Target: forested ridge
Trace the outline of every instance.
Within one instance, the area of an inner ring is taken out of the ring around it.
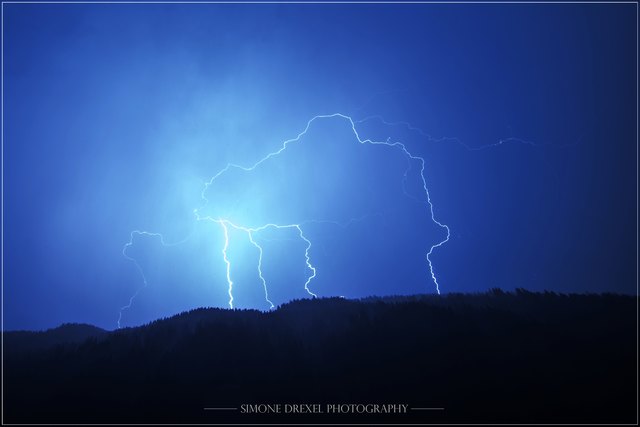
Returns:
[[[487,293],[385,297],[354,300],[335,298],[292,301],[270,312],[200,308],[138,327],[108,331],[88,325],[67,324],[45,332],[4,332],[4,422],[11,423],[203,422],[280,423],[292,422],[481,423],[636,423],[637,383],[637,297],[608,294],[598,295],[534,293],[521,290],[511,293],[494,290]],[[439,411],[416,411],[391,415],[252,415],[231,411],[206,411],[206,407],[237,407],[245,403],[405,403],[412,407],[439,407]]]

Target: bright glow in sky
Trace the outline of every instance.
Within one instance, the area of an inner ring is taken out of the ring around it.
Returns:
[[[70,321],[114,328],[120,311],[136,295],[133,305],[123,312],[122,326],[135,325],[198,306],[229,307],[227,266],[222,253],[227,232],[234,307],[266,309],[294,298],[311,297],[304,285],[316,268],[308,290],[320,296],[362,296],[437,292],[424,256],[447,232],[431,219],[420,174],[421,164],[396,147],[358,143],[348,120],[339,117],[314,121],[300,140],[249,173],[235,167],[205,188],[205,184],[229,163],[251,166],[302,132],[312,117],[340,112],[352,118],[362,140],[401,142],[411,154],[424,159],[424,174],[436,219],[451,228],[451,239],[431,254],[441,292],[473,292],[495,287],[569,292],[602,291],[635,293],[636,97],[636,17],[634,4],[468,4],[200,5],[156,4],[7,4],[3,6],[4,66],[4,316],[6,328],[43,328]],[[257,228],[265,224],[299,224],[302,229],[272,227],[253,233],[212,221],[197,221],[197,216],[224,220],[241,227]],[[158,234],[130,234],[139,229]]]

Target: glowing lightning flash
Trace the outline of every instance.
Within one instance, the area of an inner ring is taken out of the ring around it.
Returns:
[[[274,303],[269,299],[267,282],[262,271],[263,249],[254,238],[254,234],[268,228],[284,229],[291,228],[297,229],[300,239],[306,243],[305,254],[306,267],[311,273],[307,278],[304,284],[305,291],[313,298],[318,296],[309,289],[310,282],[316,277],[316,268],[311,264],[310,251],[313,245],[303,232],[301,224],[289,224],[283,225],[270,223],[254,228],[245,227],[233,223],[227,219],[199,216],[199,211],[210,202],[205,195],[207,190],[218,178],[231,169],[238,169],[248,172],[252,171],[264,162],[282,153],[290,143],[298,142],[308,131],[312,123],[317,120],[324,119],[340,118],[348,121],[354,136],[360,144],[383,145],[400,149],[406,155],[410,165],[410,161],[419,161],[421,166],[420,171],[422,186],[425,193],[431,219],[435,224],[446,231],[446,235],[444,239],[431,246],[426,256],[431,278],[435,284],[436,292],[440,294],[439,284],[432,263],[431,256],[434,250],[449,241],[450,235],[449,227],[435,218],[434,209],[424,174],[425,168],[425,160],[421,157],[413,155],[402,142],[374,141],[370,139],[362,139],[357,131],[354,120],[349,116],[339,113],[325,115],[318,115],[310,119],[303,130],[294,138],[284,141],[279,149],[270,153],[250,166],[246,166],[230,163],[205,183],[201,195],[204,202],[202,207],[193,211],[198,221],[208,220],[217,223],[222,227],[224,234],[223,259],[226,265],[226,276],[228,284],[229,306],[233,309],[233,282],[231,278],[231,262],[228,257],[227,251],[229,246],[229,227],[246,232],[250,243],[258,249],[258,275],[263,285],[265,294],[265,300],[270,304],[270,308],[274,308]],[[142,275],[144,284],[130,299],[128,304],[121,309],[118,321],[119,328],[122,315],[122,311],[131,307],[133,301],[139,293],[148,283],[141,267],[135,259],[130,257],[126,253],[126,249],[133,244],[133,235],[160,236],[162,245],[167,246],[164,242],[162,235],[157,233],[134,231],[131,235],[131,240],[124,246],[123,255],[134,263]],[[332,221],[305,221],[309,222],[334,222]],[[406,180],[407,170],[403,179]]]
[[[230,308],[233,308],[233,297],[232,293],[233,287],[233,282],[230,277],[231,264],[228,258],[227,253],[229,242],[228,226],[246,232],[251,243],[251,244],[257,248],[259,252],[258,265],[258,274],[263,286],[265,294],[265,299],[270,305],[271,310],[275,307],[273,303],[269,298],[266,280],[263,275],[262,269],[263,249],[253,238],[253,233],[261,230],[271,225],[271,224],[257,229],[253,229],[239,226],[233,223],[228,220],[214,219],[208,217],[202,218],[198,217],[198,220],[203,220],[207,219],[219,224],[220,224],[224,231],[225,242],[223,250],[223,256],[227,267],[226,271],[228,284],[229,284],[229,303]]]
[[[312,271],[312,275],[308,278],[304,285],[305,290],[313,297],[317,297],[318,296],[309,290],[308,286],[310,282],[316,275],[316,269],[311,265],[310,260],[309,251],[311,248],[311,243],[304,235],[300,226],[298,225],[295,227],[298,229],[300,237],[308,244],[305,250],[305,254],[306,264],[308,268]]]
[[[249,239],[252,244],[257,248],[259,252],[258,265],[258,273],[264,288],[265,296],[265,300],[270,304],[270,308],[273,309],[275,304],[269,299],[267,286],[266,281],[263,275],[262,270],[263,248],[258,244],[257,244],[253,238],[252,232],[248,232]]]
[[[268,224],[255,228],[250,228],[237,225],[226,219],[213,219],[209,217],[198,217],[199,220],[208,220],[220,224],[224,231],[225,242],[223,250],[223,255],[227,268],[227,279],[229,286],[229,306],[233,309],[233,297],[232,292],[233,286],[233,282],[230,277],[231,264],[227,256],[227,252],[229,241],[228,226],[247,233],[249,240],[259,251],[258,266],[258,274],[263,286],[265,294],[265,299],[270,305],[271,310],[275,307],[273,303],[269,298],[266,280],[263,275],[262,268],[263,250],[253,237],[253,233],[261,231],[271,227],[279,229],[293,228],[297,229],[300,238],[308,244],[305,250],[306,267],[313,273],[307,279],[303,287],[311,297],[318,297],[315,293],[311,292],[308,286],[310,282],[316,275],[316,270],[310,262],[309,250],[311,249],[311,242],[305,237],[299,224],[280,225],[274,224]]]
[[[266,161],[282,153],[290,143],[297,142],[307,133],[312,123],[320,119],[341,118],[347,120],[356,139],[360,144],[384,145],[401,149],[408,159],[415,161],[419,161],[421,166],[420,171],[422,186],[425,192],[432,221],[446,231],[446,238],[431,246],[426,256],[431,277],[436,287],[436,292],[440,294],[439,284],[433,268],[431,257],[434,250],[448,241],[450,237],[450,230],[447,225],[436,220],[432,203],[424,174],[425,162],[423,158],[410,153],[403,143],[386,141],[374,141],[370,139],[362,139],[357,131],[354,120],[349,116],[339,113],[326,115],[317,115],[308,121],[305,128],[294,138],[284,141],[281,147],[277,150],[268,154],[250,166],[246,166],[230,163],[211,178],[204,186],[201,196],[206,205],[209,201],[205,194],[207,190],[218,178],[231,169],[238,169],[248,172],[252,171]],[[268,224],[261,227],[252,229],[231,224],[228,220],[216,219],[209,217],[200,217],[198,208],[194,212],[198,221],[207,219],[215,222],[229,224],[235,228],[246,231],[252,240],[252,232],[261,230],[267,227],[285,228],[294,227],[298,229],[300,238],[308,244],[305,253],[306,263],[312,274],[305,283],[304,288],[311,296],[316,297],[315,293],[311,292],[308,286],[311,281],[316,275],[316,269],[311,265],[309,253],[311,242],[304,236],[300,224],[284,225]],[[268,296],[266,282],[261,272],[261,263],[262,249],[252,241],[253,245],[258,246],[260,251],[259,270],[261,279],[265,288],[265,294]]]
[[[225,240],[224,245],[222,252],[224,261],[226,265],[226,275],[228,284],[229,304],[230,308],[233,308],[233,296],[232,292],[233,288],[233,282],[230,276],[231,264],[227,256],[227,251],[229,244],[229,238],[228,229],[225,221],[218,221],[222,227],[224,231],[224,236]]]

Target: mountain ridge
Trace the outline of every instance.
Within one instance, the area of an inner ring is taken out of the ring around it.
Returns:
[[[337,298],[292,301],[270,312],[199,308],[140,326],[109,331],[78,327],[91,335],[82,340],[26,349],[14,346],[12,331],[4,334],[4,360],[5,422],[46,423],[287,423],[372,423],[385,421],[389,423],[629,423],[635,421],[637,350],[636,320],[638,297],[612,294],[577,294],[535,293],[522,290],[511,293],[494,290],[487,293],[385,297],[360,300]],[[416,411],[398,418],[377,419],[365,415],[307,416],[267,417],[234,412],[212,413],[203,409],[210,406],[235,408],[246,403],[292,403],[401,403],[417,407],[445,407],[446,411],[428,414]]]

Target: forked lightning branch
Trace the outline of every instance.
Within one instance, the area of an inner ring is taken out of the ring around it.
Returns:
[[[304,225],[314,221],[288,224],[267,223],[257,227],[249,227],[242,224],[237,224],[226,218],[201,215],[203,208],[211,202],[206,196],[207,189],[230,170],[237,169],[250,172],[258,168],[264,163],[276,157],[286,150],[289,144],[300,143],[314,122],[321,120],[343,120],[348,122],[356,143],[378,146],[385,146],[400,150],[408,158],[410,168],[413,161],[419,164],[421,186],[425,195],[430,219],[444,231],[444,238],[431,246],[425,257],[436,292],[440,295],[440,287],[436,276],[431,258],[433,251],[447,242],[450,237],[450,230],[448,226],[436,219],[432,202],[425,177],[425,158],[412,154],[402,142],[394,142],[389,139],[382,141],[361,138],[356,128],[356,124],[350,116],[339,113],[325,115],[317,115],[310,119],[303,130],[294,138],[284,141],[279,149],[268,154],[250,166],[229,163],[206,182],[201,193],[203,205],[199,208],[193,210],[197,221],[209,221],[219,225],[223,231],[224,241],[220,242],[220,248],[221,260],[224,264],[229,298],[228,302],[229,308],[234,308],[234,302],[233,291],[235,283],[232,276],[232,261],[229,257],[228,251],[230,240],[229,228],[244,232],[248,240],[258,253],[257,272],[264,289],[264,298],[271,308],[275,307],[269,296],[269,287],[264,275],[262,265],[264,248],[254,238],[256,234],[267,229],[295,229],[300,240],[305,243],[304,255],[308,274],[305,281],[301,285],[310,297],[318,297],[312,290],[312,282],[318,273],[311,260],[312,244],[303,231]],[[134,236],[158,236],[163,247],[181,243],[181,242],[169,244],[165,242],[162,234],[136,230],[131,233],[130,241],[124,245],[123,252],[124,256],[135,264],[143,280],[142,286],[131,296],[127,305],[121,307],[117,324],[120,329],[123,312],[131,307],[142,289],[149,284],[141,266],[136,260],[127,254],[127,250],[133,245]]]

